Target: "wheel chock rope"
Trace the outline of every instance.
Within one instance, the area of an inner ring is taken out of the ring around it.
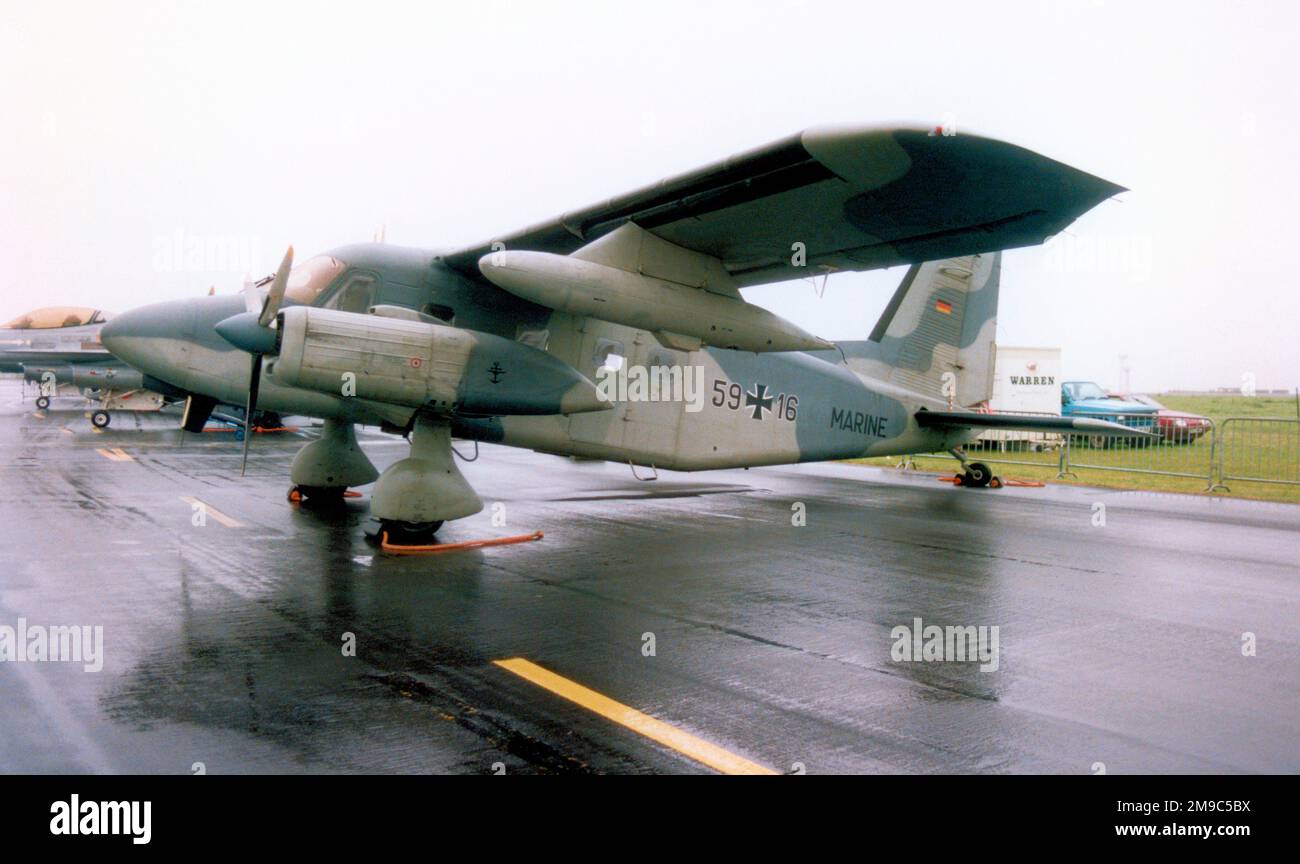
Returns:
[[[999,477],[995,475],[990,481],[989,488],[1015,487],[1028,488],[1045,488],[1047,484],[1041,481]],[[937,481],[954,485],[962,485],[962,479],[960,475],[940,476],[935,478]]]
[[[412,546],[393,544],[389,543],[387,530],[381,533],[381,550],[399,555],[414,554],[430,554],[454,550],[480,548],[494,546],[509,545],[536,541],[543,538],[543,532],[539,530],[533,533],[492,539],[465,541],[432,545]]]

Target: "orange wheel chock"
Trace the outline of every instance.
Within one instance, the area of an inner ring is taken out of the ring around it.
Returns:
[[[294,504],[301,503],[303,497],[300,491],[295,488],[290,491],[288,495],[289,502]],[[354,490],[345,490],[342,494],[342,498],[360,498],[364,496],[361,492]]]
[[[995,489],[1004,487],[1038,488],[1044,488],[1047,484],[1041,481],[1019,479],[994,476],[989,483],[989,488]],[[961,475],[953,476],[939,476],[935,478],[937,481],[954,485],[962,485]]]
[[[492,539],[465,541],[432,545],[412,546],[389,544],[387,531],[383,532],[381,538],[381,550],[395,554],[429,554],[457,550],[516,544],[536,541],[542,539],[544,535],[539,529],[531,534],[518,535]]]

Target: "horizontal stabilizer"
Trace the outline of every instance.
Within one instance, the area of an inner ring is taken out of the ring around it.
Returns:
[[[1109,421],[1089,418],[1004,414],[988,414],[976,412],[923,410],[916,413],[915,417],[919,425],[924,428],[940,427],[1071,433],[1116,437],[1157,438],[1158,435]]]

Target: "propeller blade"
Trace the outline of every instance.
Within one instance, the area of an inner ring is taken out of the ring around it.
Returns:
[[[283,259],[268,290],[267,297],[258,320],[259,324],[263,327],[268,327],[275,319],[284,297],[288,276],[293,264],[293,247],[289,246]]]
[[[249,448],[253,433],[252,420],[256,406],[262,365],[262,354],[253,354],[251,360],[251,372],[244,424],[243,458],[241,466],[241,476],[245,476]]]

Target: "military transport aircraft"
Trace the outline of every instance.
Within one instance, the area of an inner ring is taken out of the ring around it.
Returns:
[[[989,428],[1031,428],[1133,436],[1130,429],[1098,420],[992,415],[962,409],[990,397],[1001,250],[1040,243],[1123,188],[1012,144],[973,135],[945,135],[923,128],[814,129],[467,249],[433,251],[369,243],[341,248],[294,266],[291,248],[276,273],[239,296],[204,297],[150,305],[121,315],[103,329],[103,341],[118,357],[189,395],[188,415],[200,418],[217,400],[324,418],[323,434],[296,454],[289,472],[293,485],[308,498],[327,499],[374,480],[371,511],[396,543],[421,543],[448,520],[475,514],[484,506],[453,463],[452,436],[681,471],[951,450],[962,461],[966,485],[987,485],[989,468],[968,460],[959,447]],[[845,270],[865,270],[912,264],[868,340],[831,344],[744,300],[741,288]],[[355,442],[356,422],[411,436],[410,455],[379,474]],[[638,372],[652,375],[659,387],[632,386]],[[608,387],[612,373],[628,386]]]
[[[39,409],[48,408],[55,397],[80,395],[92,400],[97,406],[91,415],[92,424],[101,428],[110,424],[110,410],[157,411],[166,403],[166,396],[145,387],[145,375],[111,355],[99,339],[100,329],[110,316],[101,310],[85,307],[54,306],[31,310],[0,326],[0,371],[23,374],[25,381],[36,383],[41,387],[36,402]]]

